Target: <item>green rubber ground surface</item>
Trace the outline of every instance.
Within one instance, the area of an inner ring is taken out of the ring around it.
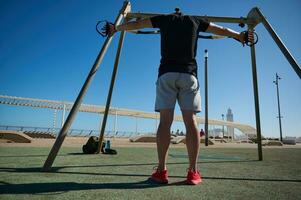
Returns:
[[[50,173],[39,172],[49,152],[50,148],[42,148],[0,147],[0,199],[104,199],[108,200],[115,199],[137,199],[141,200],[152,199],[172,200],[183,199],[245,199],[249,200],[253,199],[276,200],[290,199],[294,200],[301,199],[301,149],[263,149],[264,161],[257,161],[257,149],[202,149],[198,164],[203,177],[203,183],[196,186],[188,186],[184,184],[188,164],[186,150],[180,148],[170,149],[168,159],[168,168],[170,176],[170,185],[160,185],[152,183],[147,180],[156,164],[156,148],[118,148],[118,155],[113,156],[107,155],[83,155],[80,148],[63,148],[56,160]]]

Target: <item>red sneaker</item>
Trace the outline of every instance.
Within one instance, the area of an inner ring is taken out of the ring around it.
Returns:
[[[156,171],[152,174],[150,178],[151,180],[156,182],[158,183],[167,184],[168,182],[168,175],[167,170],[160,170],[160,172],[157,168]]]
[[[187,181],[186,179],[187,184],[192,185],[196,185],[202,182],[201,176],[199,171],[194,171],[190,169],[189,168],[187,175]]]

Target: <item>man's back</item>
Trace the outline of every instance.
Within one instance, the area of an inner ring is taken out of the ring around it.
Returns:
[[[159,76],[165,73],[170,72],[175,72],[188,73],[197,76],[197,64],[195,59],[197,47],[198,31],[205,31],[210,23],[198,19],[192,16],[171,14],[173,15],[162,15],[151,18],[152,23],[154,27],[159,28],[161,33],[161,62],[159,70]]]

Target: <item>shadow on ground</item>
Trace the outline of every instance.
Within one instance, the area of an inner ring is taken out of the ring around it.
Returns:
[[[80,190],[106,189],[141,189],[157,187],[168,186],[154,183],[149,180],[144,181],[137,182],[115,183],[85,183],[67,182],[63,182],[41,183],[34,183],[12,184],[8,184],[0,185],[0,190],[2,194],[33,194],[50,193],[54,192],[56,193],[60,192],[64,192]]]
[[[54,193],[59,193],[71,191],[82,190],[105,189],[142,189],[159,187],[182,186],[186,185],[185,181],[175,182],[165,185],[161,184],[157,184],[148,179],[144,181],[135,182],[115,183],[87,183],[65,182],[39,183],[32,183],[10,184],[5,182],[1,182],[0,188],[1,194],[33,194]],[[239,178],[217,177],[203,177],[203,179],[233,180],[237,180],[239,181],[243,180],[250,181],[268,181],[301,182],[301,180],[294,180],[272,179],[246,178]],[[138,176],[131,174],[99,174],[99,175],[122,176]],[[169,177],[172,178],[179,178],[179,177],[184,179],[186,177],[174,176]],[[138,175],[140,176],[144,176],[148,177],[150,175]]]

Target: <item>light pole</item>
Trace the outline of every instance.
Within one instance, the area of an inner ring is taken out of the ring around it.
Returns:
[[[208,138],[208,51],[206,48],[205,53],[205,57],[204,55],[205,59],[205,146],[208,146],[209,139]]]
[[[222,125],[222,132],[223,136],[222,134],[224,140],[224,125]],[[224,114],[220,115],[222,116],[222,120],[224,121]]]
[[[280,109],[280,105],[279,90],[278,84],[279,82],[277,81],[281,79],[281,76],[280,78],[276,72],[276,80],[272,82],[275,83],[277,90],[277,94],[278,110],[278,117],[277,117],[279,120],[280,138],[281,143],[282,141],[282,131],[281,118],[282,118]]]

